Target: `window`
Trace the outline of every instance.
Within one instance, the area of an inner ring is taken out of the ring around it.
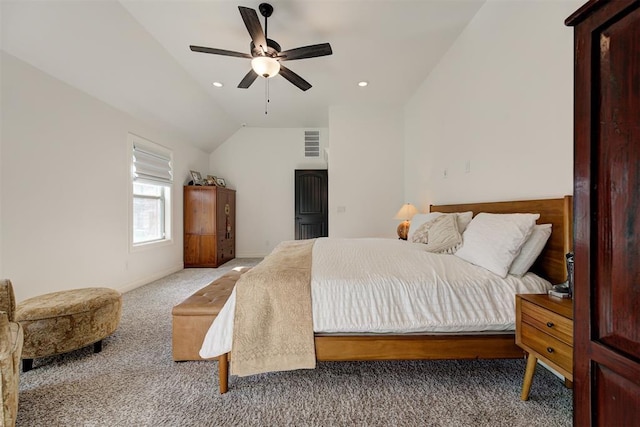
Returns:
[[[137,246],[157,242],[171,241],[171,190],[173,173],[171,152],[156,144],[133,135],[130,135],[132,143],[132,222],[132,245]]]

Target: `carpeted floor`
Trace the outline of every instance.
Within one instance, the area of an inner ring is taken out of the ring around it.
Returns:
[[[116,333],[104,341],[103,352],[94,355],[91,347],[60,356],[35,360],[33,371],[21,374],[18,426],[391,426],[570,426],[572,422],[572,392],[564,387],[560,379],[538,366],[528,403],[519,400],[525,360],[490,361],[358,362],[320,363],[317,369],[267,374],[244,378],[230,377],[230,393],[218,395],[217,362],[173,362],[171,356],[171,308],[233,267],[256,264],[259,260],[233,260],[219,269],[190,269],[182,271],[125,294],[122,321]]]

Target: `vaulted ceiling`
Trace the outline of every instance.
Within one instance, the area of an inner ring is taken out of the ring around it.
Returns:
[[[242,125],[260,127],[327,127],[329,107],[347,105],[403,105],[434,67],[482,5],[485,0],[368,0],[271,0],[274,11],[268,22],[268,37],[277,41],[283,50],[325,42],[331,43],[334,55],[286,62],[287,66],[314,86],[304,93],[280,76],[269,79],[269,104],[265,115],[266,81],[260,76],[249,89],[238,89],[237,85],[250,68],[250,59],[190,52],[189,44],[249,53],[250,37],[238,11],[239,5],[257,9],[261,2],[254,0],[228,1],[59,1],[1,0],[2,50],[79,89],[142,120],[169,125],[205,151],[212,151]],[[363,89],[356,84],[367,80],[370,84]],[[224,83],[222,88],[213,87],[213,81]]]

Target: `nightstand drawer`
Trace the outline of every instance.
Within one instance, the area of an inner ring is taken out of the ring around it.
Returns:
[[[522,301],[521,312],[522,310],[522,323],[530,324],[541,331],[571,346],[573,345],[573,321],[567,318],[552,312],[540,306],[527,301]]]
[[[570,372],[572,371],[573,361],[573,348],[565,343],[551,336],[528,324],[523,323],[521,326],[521,335],[522,345],[530,348],[544,357],[560,366],[562,368]]]

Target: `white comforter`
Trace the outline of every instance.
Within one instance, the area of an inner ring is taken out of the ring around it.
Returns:
[[[551,284],[530,272],[520,279],[511,275],[504,279],[480,267],[475,266],[453,255],[443,255],[426,252],[423,244],[387,239],[351,239],[319,238],[314,245],[312,264],[312,299],[314,331],[328,333],[392,333],[512,331],[515,323],[515,293],[546,293]],[[235,301],[234,291],[208,331],[199,354],[204,358],[216,357],[231,350]]]

